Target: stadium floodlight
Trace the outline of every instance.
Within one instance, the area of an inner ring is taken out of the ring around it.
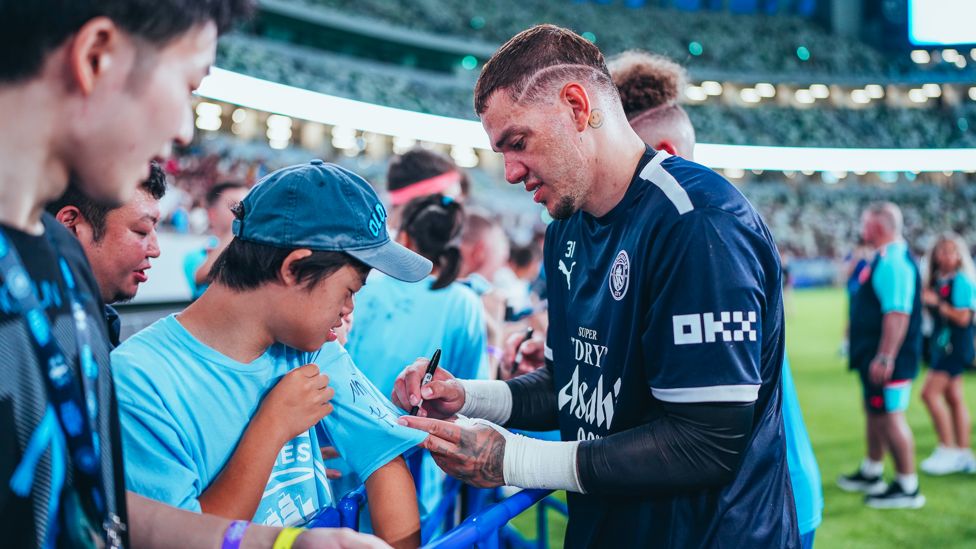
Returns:
[[[430,141],[442,144],[483,150],[490,149],[489,139],[480,123],[409,111],[329,96],[320,93],[299,89],[214,68],[198,91],[200,96],[255,110],[372,133],[393,136],[393,148],[398,154],[410,149],[419,141]],[[976,149],[850,149],[787,147],[766,147],[699,143],[695,148],[695,159],[709,168],[759,169],[777,171],[827,171],[902,172],[911,171],[976,170]],[[972,88],[969,95],[976,101],[976,88]]]
[[[692,85],[687,85],[685,89],[685,94],[690,100],[695,101],[703,101],[707,99],[707,95],[701,87]]]
[[[967,61],[965,55],[961,55],[956,59],[955,64],[958,68],[965,68],[967,65]]]
[[[767,98],[771,98],[775,96],[776,92],[776,88],[772,84],[766,83],[758,83],[755,87],[756,92],[758,93],[760,97]]]
[[[819,99],[823,99],[828,98],[830,94],[829,89],[826,85],[820,84],[815,84],[810,86],[809,91],[813,97]]]
[[[976,87],[971,87],[969,90],[968,94],[971,99],[975,101],[976,101]]]
[[[756,89],[752,88],[744,88],[740,90],[740,97],[744,102],[751,103],[756,103],[760,102],[762,98]]]
[[[797,102],[804,104],[810,104],[815,103],[816,99],[813,95],[809,89],[798,89],[795,93],[795,97]]]
[[[911,57],[912,61],[918,64],[926,64],[931,61],[931,57],[927,50],[913,50],[911,53]],[[976,59],[976,57],[973,58]]]
[[[927,101],[929,97],[923,89],[911,89],[908,94],[909,99],[913,102],[918,103],[923,103]]]
[[[705,81],[701,83],[701,88],[706,95],[715,96],[720,96],[723,92],[723,86],[719,82],[713,81]]]
[[[944,61],[948,63],[955,63],[959,56],[958,50],[951,49],[944,49],[941,54]]]
[[[332,135],[332,146],[336,149],[344,150],[352,148],[356,146],[356,130],[350,127],[334,126],[331,133]]]
[[[232,118],[233,122],[238,123],[242,123],[246,119],[247,115],[246,110],[239,108],[233,111]]]
[[[222,113],[222,106],[217,104],[206,102],[200,102],[195,109],[197,116],[195,123],[196,127],[202,130],[211,131],[218,131],[222,125],[221,117]]]
[[[740,179],[744,177],[745,173],[744,169],[738,168],[725,168],[724,173],[725,177],[729,179]]]
[[[941,97],[942,93],[941,87],[937,84],[925,84],[921,87],[926,96],[932,98]]]
[[[871,97],[867,91],[862,89],[858,89],[851,92],[851,98],[854,103],[862,104],[866,104],[871,101]]]
[[[884,97],[885,93],[883,86],[875,84],[865,86],[865,90],[868,95],[871,99],[879,99]]]

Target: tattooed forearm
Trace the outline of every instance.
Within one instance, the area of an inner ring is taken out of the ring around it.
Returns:
[[[479,488],[488,488],[504,485],[504,466],[505,440],[503,436],[490,427],[482,425],[472,429],[460,429],[456,450],[450,451],[446,448],[438,446],[433,454],[436,463],[446,472],[461,481]],[[449,435],[445,429],[445,436],[454,436],[453,430]]]

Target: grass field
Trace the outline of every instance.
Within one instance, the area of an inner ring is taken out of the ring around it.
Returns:
[[[976,475],[952,475],[934,478],[920,473],[920,489],[927,498],[926,506],[919,510],[875,510],[864,506],[862,497],[840,491],[833,482],[839,474],[853,471],[864,456],[864,416],[862,411],[859,383],[855,375],[847,371],[845,361],[838,359],[837,352],[843,335],[846,304],[843,289],[796,291],[788,307],[787,330],[788,353],[804,417],[821,471],[825,503],[823,522],[816,535],[816,548],[824,549],[970,548],[976,546]],[[935,447],[937,441],[930,419],[918,395],[925,375],[924,370],[913,387],[913,398],[908,411],[908,419],[916,437],[916,463],[927,457]],[[550,536],[552,547],[561,548],[565,522],[562,518],[550,515]],[[514,519],[515,526],[530,537],[535,536],[535,512],[531,510]],[[971,410],[976,410],[976,376],[967,373],[967,401]],[[893,464],[888,458],[885,473],[889,480],[893,472]]]

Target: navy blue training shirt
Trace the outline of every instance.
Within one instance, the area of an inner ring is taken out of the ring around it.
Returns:
[[[787,463],[780,384],[785,349],[780,259],[771,235],[753,207],[727,180],[705,167],[647,148],[623,201],[599,219],[583,211],[549,226],[545,246],[545,269],[549,274],[549,326],[546,353],[554,368],[559,422],[563,440],[590,440],[641,426],[664,416],[663,403],[755,403],[753,431],[736,479],[726,487],[673,495],[650,493],[642,497],[607,495],[587,486],[588,494],[570,493],[566,547],[791,547],[797,544],[796,519]]]

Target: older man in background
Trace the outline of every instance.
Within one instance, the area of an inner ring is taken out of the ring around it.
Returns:
[[[148,279],[146,272],[151,267],[150,260],[160,257],[156,229],[160,216],[159,200],[166,192],[165,174],[156,162],[151,162],[150,177],[139,185],[130,201],[114,209],[94,201],[72,184],[61,198],[48,205],[47,210],[79,239],[92,267],[104,303],[110,341],[114,348],[119,345],[120,333],[119,315],[109,304],[129,301],[135,297],[139,285]]]
[[[921,350],[921,281],[918,268],[902,236],[903,220],[900,209],[893,203],[880,202],[870,205],[862,215],[862,239],[877,251],[870,267],[862,270],[860,287],[850,300],[850,368],[858,371],[863,385],[865,410],[867,415],[867,439],[868,453],[857,472],[838,478],[838,484],[843,490],[865,492],[867,506],[882,508],[918,508],[924,505],[925,497],[919,493],[917,476],[914,464],[914,439],[904,413],[909,404],[912,382],[917,375]],[[896,466],[894,481],[887,485],[883,479],[883,457],[890,450]]]

